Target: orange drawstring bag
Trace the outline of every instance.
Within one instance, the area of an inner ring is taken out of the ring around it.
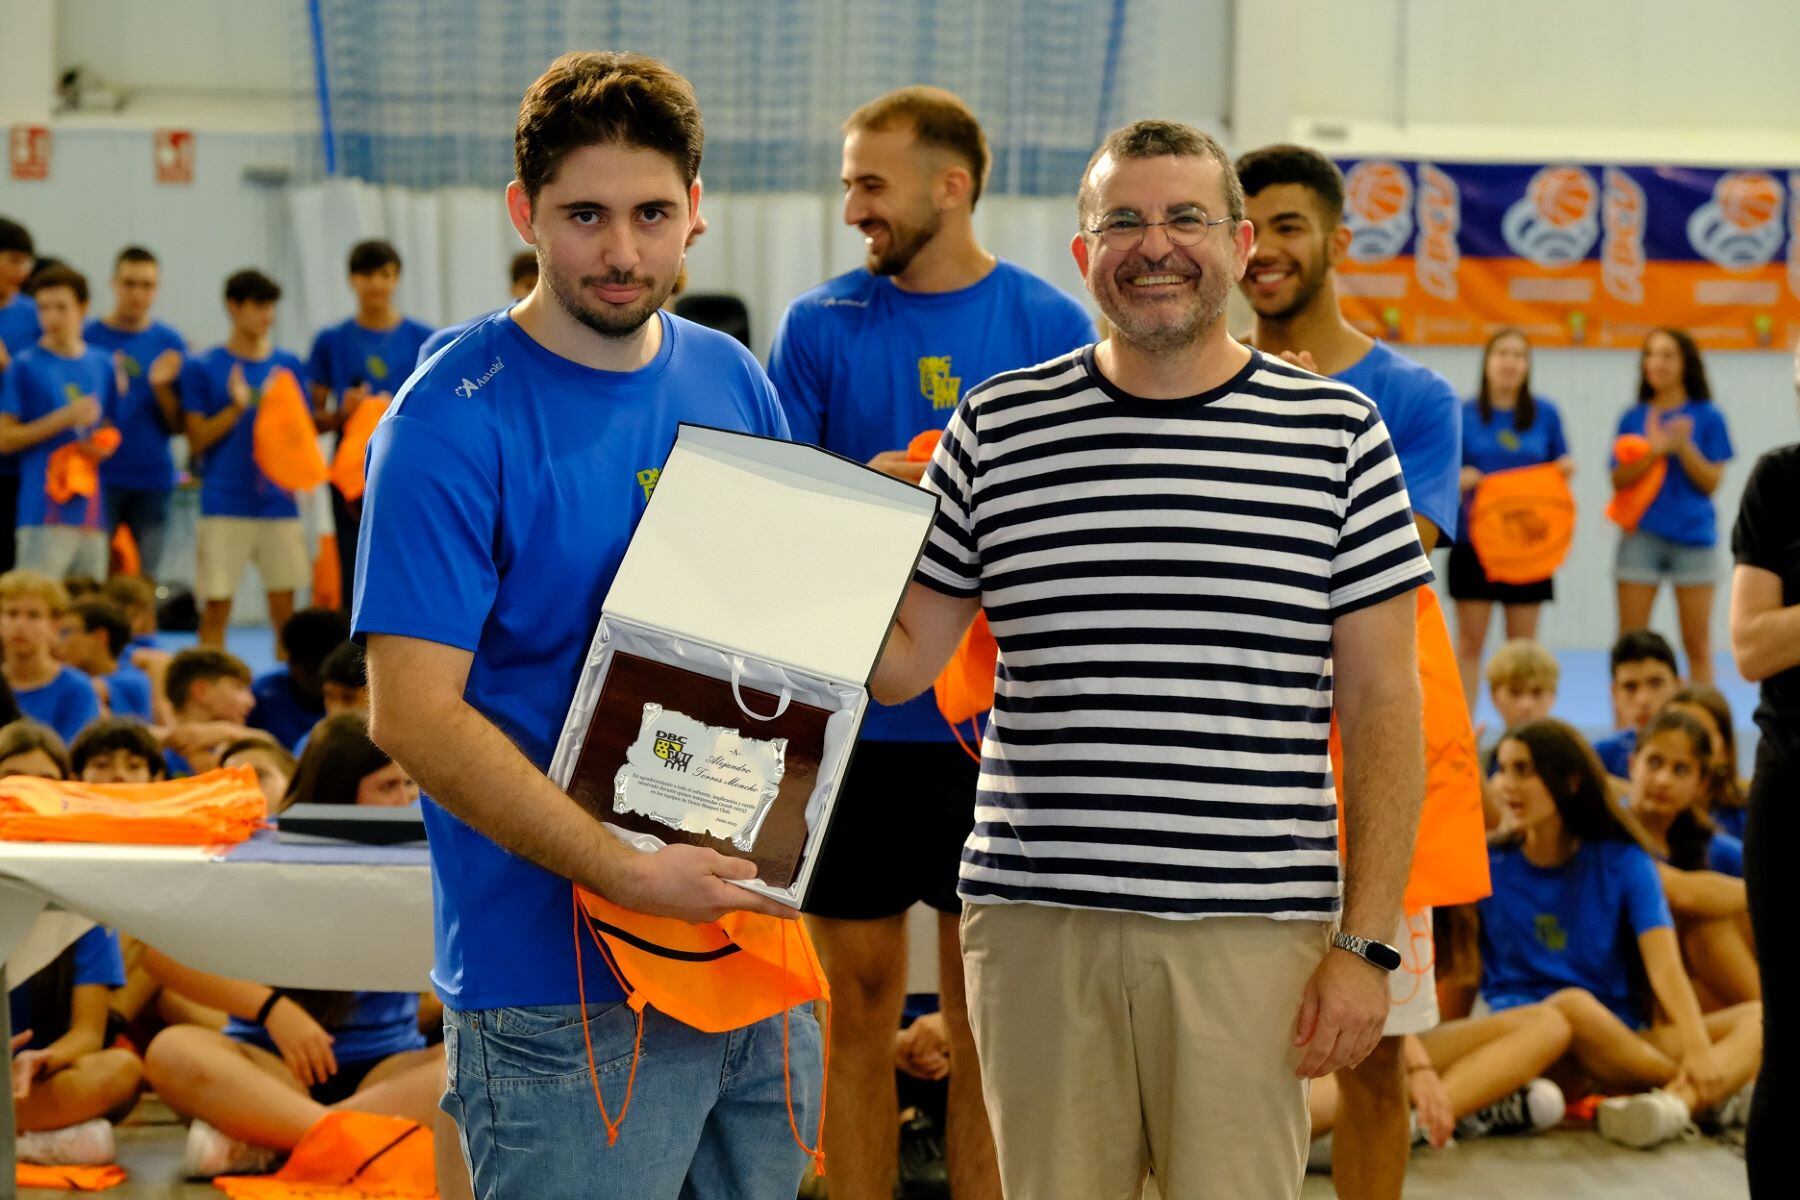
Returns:
[[[1572,543],[1577,509],[1565,476],[1554,463],[1495,472],[1484,476],[1475,489],[1470,506],[1468,536],[1488,579],[1496,583],[1527,584],[1549,579],[1565,559]]]
[[[329,1112],[308,1129],[280,1169],[269,1176],[217,1176],[213,1185],[235,1200],[368,1200],[373,1197],[426,1200],[437,1196],[433,1133],[419,1122],[399,1117],[340,1110]]]
[[[1606,509],[1606,516],[1628,533],[1634,531],[1659,493],[1667,475],[1668,465],[1666,458],[1660,458],[1636,482],[1622,489],[1616,489]],[[1631,465],[1650,455],[1650,445],[1645,437],[1635,434],[1623,434],[1614,442],[1613,456],[1619,465]]]
[[[381,417],[390,403],[384,398],[369,397],[357,405],[343,426],[331,468],[331,481],[347,501],[354,502],[361,498],[366,488],[365,461],[368,443]]]
[[[96,1166],[51,1166],[32,1163],[18,1162],[15,1166],[15,1183],[18,1188],[88,1192],[104,1191],[125,1182],[128,1176],[125,1170],[115,1164]]]
[[[1428,585],[1416,589],[1418,666],[1424,699],[1423,716],[1426,773],[1425,794],[1403,906],[1408,915],[1427,908],[1472,903],[1491,894],[1479,756],[1463,693],[1453,646],[1436,595]],[[1340,732],[1334,714],[1330,738],[1330,752],[1339,805],[1340,851],[1347,854],[1348,842],[1342,816],[1344,772]]]
[[[92,498],[98,496],[100,489],[99,464],[85,452],[78,441],[71,441],[51,452],[46,465],[45,492],[53,504],[64,504],[78,497]],[[116,428],[108,426],[95,430],[90,439],[102,453],[109,454],[117,449],[121,442],[121,435]]]
[[[980,755],[963,735],[961,724],[971,722],[974,743],[979,744],[982,732],[978,718],[993,708],[998,648],[984,613],[978,613],[946,667],[934,683],[934,693],[938,707],[964,751],[979,762]],[[908,461],[929,462],[942,438],[942,431],[928,429],[917,435],[908,445]]]
[[[251,767],[217,769],[189,778],[141,784],[93,784],[17,775],[0,779],[0,840],[41,842],[200,845],[236,844],[249,838],[267,817],[267,802]]]
[[[585,1013],[584,941],[590,942],[613,974],[637,1020],[632,1062],[617,1117],[610,1116],[603,1098],[591,1037],[584,1019],[584,1035],[593,1090],[610,1145],[616,1144],[630,1104],[641,1053],[645,1007],[652,1007],[675,1020],[706,1033],[727,1033],[779,1014],[783,1015],[783,1060],[787,1065],[789,1011],[795,1006],[821,1000],[825,1006],[824,1047],[826,1072],[829,1064],[829,986],[804,923],[748,912],[730,912],[716,921],[693,923],[629,911],[578,885],[572,885],[577,992]],[[817,1174],[824,1175],[824,1085],[822,1080],[819,1123],[813,1147],[807,1146],[794,1114],[791,1075],[786,1081],[788,1118],[793,1139],[814,1161]]]
[[[115,575],[137,576],[142,574],[142,564],[140,551],[128,525],[121,521],[115,529],[109,545],[112,571]]]
[[[305,396],[295,375],[285,368],[274,368],[264,380],[256,406],[253,428],[253,457],[258,468],[277,487],[290,492],[304,492],[325,482],[331,475],[317,443],[318,431]]]
[[[335,534],[325,533],[320,536],[317,554],[313,561],[311,603],[314,607],[342,608],[343,585],[342,572]]]

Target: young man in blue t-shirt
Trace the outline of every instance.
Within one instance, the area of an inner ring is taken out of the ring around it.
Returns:
[[[59,661],[55,654],[60,637],[59,623],[70,602],[61,582],[32,571],[17,568],[0,576],[0,668],[22,715],[54,730],[66,745],[101,713],[95,688],[83,673]]]
[[[318,332],[307,364],[314,413],[321,432],[337,432],[365,400],[387,404],[418,362],[421,348],[433,331],[431,326],[402,314],[393,300],[401,278],[402,262],[391,242],[373,238],[357,243],[348,254],[348,281],[356,300],[356,314]],[[361,503],[348,501],[335,487],[330,490],[345,609],[351,607]]]
[[[807,1158],[793,1133],[817,1128],[822,1046],[818,1027],[805,1005],[724,1035],[706,1034],[647,1010],[641,1029],[596,948],[571,938],[572,880],[632,911],[699,921],[742,907],[784,917],[793,913],[726,881],[754,875],[750,863],[679,843],[648,855],[631,850],[545,777],[607,591],[682,420],[785,439],[788,428],[764,371],[735,340],[658,310],[676,282],[697,216],[701,121],[690,85],[661,62],[636,55],[591,51],[561,56],[524,96],[506,205],[516,231],[538,252],[541,285],[515,309],[483,319],[403,386],[371,441],[354,629],[367,642],[374,737],[425,790],[436,907],[434,984],[443,1000],[451,1080],[443,1106],[458,1122],[479,1194],[490,1197],[792,1200]],[[589,1034],[609,1113],[625,1102],[627,1066],[638,1062],[628,1114],[611,1148],[587,1075]]]
[[[117,256],[111,282],[115,306],[107,316],[88,320],[83,334],[89,345],[111,353],[123,376],[124,386],[115,420],[123,439],[118,450],[102,467],[105,527],[109,536],[123,523],[136,541],[144,573],[154,580],[159,574],[176,476],[170,438],[182,429],[181,409],[171,386],[179,376],[186,352],[186,342],[176,330],[151,316],[160,281],[160,265],[150,250],[129,245]]]
[[[282,288],[261,271],[249,269],[232,274],[225,283],[224,298],[232,329],[224,343],[186,362],[179,376],[179,394],[188,440],[202,481],[196,588],[202,602],[200,643],[222,648],[235,594],[247,565],[255,564],[266,590],[270,624],[278,629],[293,612],[295,590],[309,581],[311,561],[304,543],[296,496],[273,482],[257,463],[254,444],[255,407],[272,372],[291,371],[304,392],[308,374],[296,355],[273,344],[272,331]]]
[[[1256,314],[1254,340],[1258,348],[1355,387],[1373,401],[1391,437],[1420,539],[1427,552],[1454,537],[1460,500],[1461,402],[1451,384],[1436,372],[1403,357],[1352,327],[1339,310],[1334,266],[1348,251],[1353,235],[1343,220],[1343,178],[1334,163],[1310,148],[1280,144],[1242,155],[1237,164],[1257,242],[1239,287]],[[1412,935],[1415,919],[1429,931],[1429,909],[1411,915],[1397,942],[1412,958],[1424,942],[1423,960],[1393,974],[1394,1005],[1379,1049],[1360,1065],[1338,1075],[1345,1097],[1333,1152],[1334,1184],[1344,1200],[1399,1198],[1408,1154],[1408,1098],[1400,1065],[1403,1035],[1422,1033],[1439,1023],[1428,936]],[[1433,819],[1435,793],[1428,789],[1423,819]]]
[[[117,446],[102,439],[102,429],[112,424],[122,389],[112,356],[83,342],[82,327],[89,295],[86,279],[71,268],[59,265],[42,270],[31,286],[43,333],[37,345],[22,351],[0,380],[0,451],[19,454],[17,561],[22,567],[59,579],[75,575],[98,580],[108,573],[108,545],[103,526],[99,466]]]
[[[2,380],[14,355],[36,344],[40,334],[35,304],[22,290],[35,264],[35,246],[29,230],[15,221],[0,216],[0,376]],[[14,564],[14,536],[19,467],[17,455],[0,452],[0,571],[10,570]]]
[[[111,601],[95,595],[74,602],[60,619],[60,659],[84,673],[98,685],[106,710],[116,717],[137,717],[147,723],[153,721],[152,686],[149,676],[123,658],[129,648],[131,622],[123,609]]]
[[[316,607],[297,611],[278,631],[284,663],[258,676],[251,686],[256,701],[247,723],[269,734],[298,756],[301,744],[319,720],[327,716],[321,668],[327,656],[349,640],[349,618],[339,610]]]
[[[961,99],[941,89],[909,86],[872,101],[846,120],[843,153],[844,221],[864,236],[866,263],[800,296],[788,307],[772,347],[768,368],[797,441],[811,442],[917,484],[927,463],[908,459],[907,446],[922,432],[943,430],[963,393],[995,375],[1052,360],[1096,340],[1093,320],[1072,296],[981,247],[971,217],[986,180],[990,157],[982,127]],[[978,766],[957,742],[929,694],[895,707],[871,706],[844,790],[853,803],[841,807],[807,907],[836,1001],[826,1130],[833,1152],[833,1191],[850,1200],[889,1196],[895,1183],[899,1126],[891,1045],[904,1000],[907,963],[905,913],[920,900],[937,910],[943,961],[956,962],[961,905],[956,885],[963,844],[973,827]],[[999,1197],[999,1180],[977,1071],[961,1068],[951,1078],[948,1111],[951,1189],[959,1198]],[[955,1062],[973,1065],[976,1056],[962,989],[951,978],[942,997]]]
[[[1630,761],[1636,749],[1638,735],[1680,688],[1682,681],[1675,653],[1665,638],[1651,630],[1639,629],[1624,633],[1613,645],[1609,657],[1611,692],[1617,731],[1594,741],[1593,746],[1608,775],[1622,783],[1630,777]]]

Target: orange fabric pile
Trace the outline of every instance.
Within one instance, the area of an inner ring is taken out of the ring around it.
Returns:
[[[389,1197],[398,1200],[425,1200],[436,1197],[433,1132],[418,1123],[404,1118],[335,1110],[320,1119],[303,1137],[278,1172],[264,1176],[220,1176],[213,1185],[235,1200],[369,1200],[373,1197]]]
[[[23,1162],[15,1164],[15,1183],[18,1188],[96,1192],[106,1190],[125,1182],[128,1177],[123,1168],[112,1164],[97,1166],[48,1166]]]
[[[0,780],[0,840],[16,841],[190,845],[234,844],[248,839],[266,817],[267,803],[251,767],[235,767],[211,771],[191,778],[144,784],[89,784],[17,775]]]

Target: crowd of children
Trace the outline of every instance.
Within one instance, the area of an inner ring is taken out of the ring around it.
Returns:
[[[430,1121],[444,1078],[436,999],[405,993],[295,991],[203,973],[98,926],[11,994],[19,1159],[48,1164],[105,1164],[115,1155],[112,1123],[130,1111],[144,1085],[190,1121],[185,1169],[194,1177],[266,1168],[331,1107]],[[314,608],[293,613],[279,632],[286,661],[260,677],[224,650],[199,645],[170,654],[139,628],[129,607],[147,603],[135,580],[82,588],[79,600],[49,576],[17,568],[0,576],[0,775],[26,775],[96,784],[153,782],[226,766],[250,767],[276,814],[292,803],[402,805],[418,801],[417,787],[368,737],[366,664],[340,611]]]

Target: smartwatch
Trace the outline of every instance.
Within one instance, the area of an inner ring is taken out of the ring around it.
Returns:
[[[1352,953],[1386,972],[1391,972],[1401,967],[1402,959],[1400,953],[1396,948],[1385,943],[1348,934],[1340,930],[1334,932],[1331,941],[1332,946]]]

